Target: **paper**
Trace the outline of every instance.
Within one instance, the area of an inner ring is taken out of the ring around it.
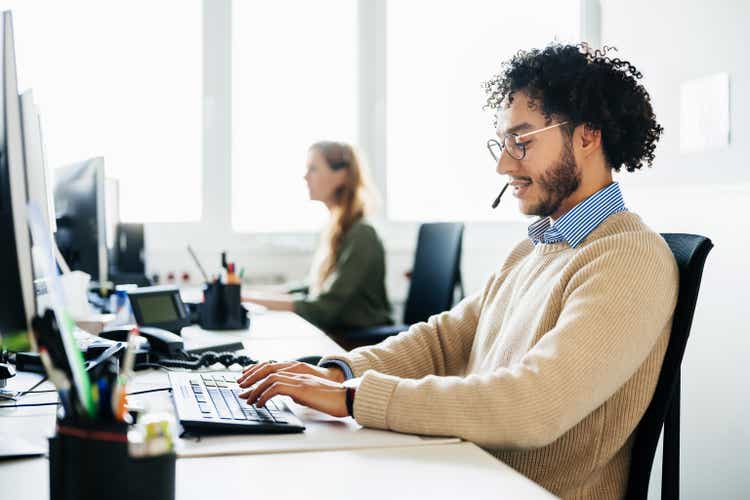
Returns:
[[[687,153],[699,152],[724,148],[729,145],[730,131],[729,84],[729,77],[727,73],[720,73],[685,82],[681,85],[680,104],[680,153]]]
[[[306,429],[303,433],[285,434],[253,434],[218,436],[204,436],[199,439],[195,438],[179,439],[176,443],[176,452],[178,457],[193,457],[235,455],[244,455],[309,451],[368,449],[413,446],[423,446],[427,444],[459,443],[461,439],[450,437],[428,437],[364,428],[351,418],[341,419],[329,416],[317,411],[297,405],[288,398],[283,397],[284,401],[304,423]]]

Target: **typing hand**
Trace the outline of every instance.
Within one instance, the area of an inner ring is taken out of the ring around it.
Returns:
[[[237,382],[241,388],[248,388],[267,377],[273,373],[298,374],[306,374],[315,376],[333,382],[343,382],[345,378],[342,370],[338,368],[324,368],[311,365],[307,363],[294,361],[288,362],[274,362],[268,361],[254,365],[244,369],[242,375],[238,378]]]
[[[295,402],[337,417],[345,417],[349,415],[346,404],[346,389],[341,383],[335,382],[312,375],[283,372],[275,372],[260,380],[254,388],[239,394],[240,398],[246,399],[248,404],[254,404],[262,408],[269,399],[277,395],[286,395],[291,397]]]

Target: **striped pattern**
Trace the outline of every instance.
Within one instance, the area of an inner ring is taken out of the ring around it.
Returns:
[[[539,243],[557,243],[565,241],[573,248],[578,247],[583,240],[606,219],[611,215],[626,210],[618,183],[614,182],[579,203],[566,213],[551,226],[549,217],[540,218],[528,227],[528,237],[535,245]]]

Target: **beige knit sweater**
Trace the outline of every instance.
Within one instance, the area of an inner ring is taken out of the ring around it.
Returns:
[[[323,358],[347,361],[356,376],[363,376],[354,401],[354,418],[365,426],[426,435],[456,436],[474,442],[553,493],[566,498],[618,498],[624,495],[632,444],[631,435],[651,399],[667,344],[678,287],[678,270],[672,254],[663,239],[629,211],[611,215],[574,250],[566,242],[533,246],[527,239],[515,247],[481,292],[467,298],[449,311],[439,314],[376,346],[357,349],[345,355]]]

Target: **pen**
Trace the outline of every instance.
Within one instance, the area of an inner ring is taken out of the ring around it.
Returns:
[[[139,334],[138,327],[131,329],[128,339],[128,343],[124,358],[123,365],[116,389],[112,392],[112,409],[115,416],[118,420],[124,420],[126,398],[127,394],[126,389],[126,384],[132,373],[137,341]]]
[[[187,248],[190,255],[199,269],[203,277],[205,282],[208,282],[209,280],[207,275],[196,255],[190,245],[188,245]]]

